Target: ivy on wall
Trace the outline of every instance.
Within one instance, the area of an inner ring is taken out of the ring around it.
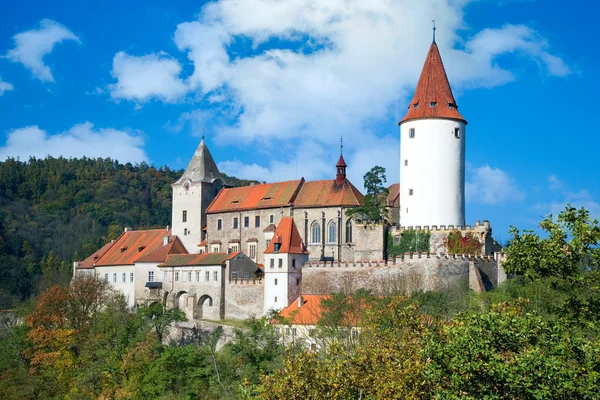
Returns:
[[[448,236],[443,238],[444,245],[448,254],[480,255],[482,251],[483,245],[479,240],[472,232],[468,232],[463,236],[460,230],[454,230],[448,234]]]
[[[399,241],[398,243],[396,239],[398,237],[388,233],[387,243],[388,253],[388,258],[394,258],[402,255],[407,252],[413,253],[414,252],[429,252],[430,248],[430,235],[429,231],[417,230],[406,230],[401,233]]]

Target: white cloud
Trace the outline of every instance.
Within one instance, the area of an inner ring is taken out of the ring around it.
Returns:
[[[14,89],[14,86],[11,84],[2,80],[1,76],[0,79],[0,96],[1,96],[5,93],[3,92],[9,91]]]
[[[36,78],[44,82],[55,82],[51,71],[48,66],[44,64],[43,58],[52,51],[55,45],[66,40],[72,40],[80,43],[79,38],[75,35],[66,27],[52,20],[45,19],[40,22],[40,28],[22,32],[13,36],[15,47],[7,52],[6,57],[14,62],[18,62],[22,64],[31,71]]]
[[[140,134],[109,128],[94,129],[93,124],[87,122],[73,126],[68,131],[57,134],[49,134],[35,125],[9,131],[5,146],[0,147],[0,161],[10,157],[26,160],[30,157],[43,158],[48,156],[72,158],[85,156],[90,158],[109,157],[124,162],[136,162],[149,161],[143,147],[144,141]]]
[[[567,204],[577,208],[583,207],[589,211],[592,218],[600,219],[600,203],[596,201],[590,192],[584,189],[573,191],[569,189],[567,184],[561,180],[555,175],[548,176],[548,188],[554,196],[558,196],[559,198],[549,202],[539,203],[535,204],[531,209],[536,211],[541,212],[545,215],[550,214],[557,215],[564,210]]]
[[[467,202],[487,204],[500,204],[506,202],[523,200],[524,195],[519,189],[514,178],[499,168],[493,168],[486,164],[482,166],[475,168],[468,166],[467,169],[471,179],[465,185],[466,198]]]
[[[152,54],[138,57],[129,55],[123,52],[118,52],[113,59],[112,76],[117,79],[116,83],[108,86],[112,98],[117,99],[121,98],[143,102],[155,97],[167,102],[173,102],[185,95],[187,87],[179,77],[182,68],[178,61],[169,57],[164,53]]]

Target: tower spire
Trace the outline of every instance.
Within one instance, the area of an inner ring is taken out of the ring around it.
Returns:
[[[435,39],[436,34],[436,30],[435,19],[432,20],[433,26],[433,39],[432,43],[435,44],[436,44],[436,37]]]

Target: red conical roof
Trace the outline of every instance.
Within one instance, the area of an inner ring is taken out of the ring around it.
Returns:
[[[401,123],[409,120],[423,118],[443,118],[459,120],[467,122],[458,111],[458,107],[452,93],[442,60],[436,43],[434,42],[430,47],[425,63],[412,100],[408,108],[408,112],[400,122]]]
[[[336,165],[336,167],[347,167],[347,166],[343,157],[343,155],[340,155],[340,157]]]

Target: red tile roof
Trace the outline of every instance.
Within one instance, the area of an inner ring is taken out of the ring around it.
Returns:
[[[274,232],[276,229],[276,225],[272,224],[270,224],[262,231],[265,232]]]
[[[115,241],[113,240],[105,245],[87,258],[79,263],[76,268],[79,269],[87,269],[94,268],[94,263],[103,255],[107,252],[109,248],[113,245]]]
[[[336,165],[336,167],[347,167],[347,165],[344,160],[343,155],[340,155],[340,157]]]
[[[460,120],[466,123],[466,121],[458,111],[458,107],[454,98],[437,45],[434,42],[430,47],[427,57],[412,100],[409,105],[407,113],[400,123],[413,119],[426,118],[442,118]],[[435,102],[435,106],[430,105]]]
[[[309,254],[304,245],[302,239],[292,218],[292,217],[282,217],[275,232],[273,239],[266,250],[264,252],[265,254],[274,253],[275,244],[280,242],[280,248],[278,253],[303,254]]]
[[[134,261],[137,262],[164,262],[167,256],[171,254],[188,254],[188,253],[184,246],[177,236],[172,236],[168,244],[157,249],[152,252],[145,255]]]
[[[344,180],[343,185],[338,185],[335,180],[321,180],[317,181],[304,182],[294,202],[294,206],[299,207],[345,206],[361,206],[364,202],[364,197],[356,187],[348,180]]]
[[[400,206],[399,201],[399,196],[400,192],[399,191],[399,183],[396,183],[389,186],[388,189],[389,192],[387,196],[386,205],[390,207],[398,207]]]
[[[230,258],[231,254],[221,253],[200,253],[198,254],[180,254],[168,255],[164,263],[160,264],[159,267],[191,266],[210,265],[222,265],[226,260]]]
[[[232,188],[226,188],[222,189],[206,210],[207,214],[233,211],[248,210],[270,208],[290,206],[293,199],[304,179],[297,180]]]
[[[241,252],[237,251],[239,252],[233,252],[228,255],[224,260],[225,261],[230,260],[241,254]]]
[[[298,299],[297,299],[279,312],[279,316],[283,317],[289,320],[290,323],[294,325],[316,325],[320,319],[323,311],[321,301],[332,297],[329,295],[302,295],[302,303],[301,307],[298,307]]]
[[[128,231],[123,233],[102,256],[97,259],[95,263],[96,266],[127,265],[133,265],[136,260],[153,252],[163,246],[163,237],[170,234],[164,229],[157,229],[152,230]]]
[[[196,245],[199,247],[208,245],[207,244],[207,242],[205,238],[204,240],[202,240],[200,244]]]

